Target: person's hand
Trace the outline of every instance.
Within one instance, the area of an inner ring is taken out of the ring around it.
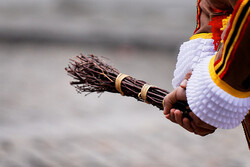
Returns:
[[[175,89],[164,98],[164,114],[168,117],[170,117],[170,111],[175,103],[178,101],[187,101],[186,94],[186,92],[187,80],[191,77],[192,73],[190,72],[188,73],[187,73],[184,79],[181,83],[180,86]]]
[[[166,115],[166,118],[173,122],[178,124],[188,131],[197,135],[204,136],[205,136],[212,133],[216,130],[216,128],[206,123],[199,118],[192,112],[189,113],[189,117],[190,116],[192,120],[190,120],[187,118],[183,118],[182,113],[180,110],[171,108],[170,113]]]
[[[180,110],[172,108],[173,105],[178,101],[187,101],[186,96],[186,91],[185,91],[187,84],[187,80],[190,78],[191,74],[192,73],[188,73],[185,78],[183,82],[180,85],[180,87],[176,88],[174,91],[167,95],[164,99],[164,114],[166,117],[168,119],[173,122],[178,124],[188,131],[196,134],[201,136],[205,136],[212,133],[216,130],[216,128],[206,123],[201,120],[192,112],[189,113],[189,117],[190,116],[192,120],[190,120],[187,118],[183,118],[182,113]]]

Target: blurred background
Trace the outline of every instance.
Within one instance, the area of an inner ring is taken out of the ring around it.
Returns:
[[[165,119],[161,111],[154,107],[137,101],[131,98],[123,97],[118,94],[105,93],[100,96],[94,93],[86,96],[77,93],[73,87],[69,85],[70,78],[64,70],[70,59],[80,53],[91,54],[108,58],[110,63],[120,71],[168,90],[172,90],[171,81],[179,46],[191,36],[195,27],[196,1],[173,0],[47,0],[0,0],[0,143],[0,167],[150,167],[154,166],[161,167],[216,167],[245,167],[250,166],[249,152],[241,126],[231,130],[218,130],[212,135],[205,137],[196,136],[187,132],[178,126]]]

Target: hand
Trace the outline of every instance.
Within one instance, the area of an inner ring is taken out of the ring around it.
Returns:
[[[186,92],[187,80],[191,77],[192,73],[190,72],[188,73],[187,73],[184,79],[180,85],[179,87],[178,87],[173,91],[167,95],[164,99],[164,114],[166,115],[170,114],[170,111],[174,104],[178,101],[187,101],[186,94]]]
[[[166,117],[168,119],[175,123],[179,124],[181,126],[185,129],[192,133],[197,134],[195,135],[205,136],[212,133],[216,130],[216,128],[204,122],[199,118],[192,112],[189,113],[189,115],[192,119],[191,122],[188,118],[184,118],[182,117],[182,113],[180,110],[171,108],[173,109],[170,110],[170,114],[167,114]]]
[[[182,117],[182,113],[180,110],[172,108],[173,105],[178,101],[187,101],[186,95],[186,91],[185,91],[187,84],[187,80],[191,77],[191,73],[187,73],[184,80],[183,81],[180,85],[180,87],[176,88],[174,91],[167,95],[164,99],[164,115],[166,115],[166,118],[172,121],[173,122],[178,124],[188,131],[196,134],[201,136],[205,136],[212,133],[216,130],[216,128],[206,123],[201,120],[192,112],[189,113],[189,115],[192,119],[192,121],[191,122],[188,118],[184,118]]]

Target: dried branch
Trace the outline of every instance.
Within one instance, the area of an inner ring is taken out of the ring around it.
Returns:
[[[116,78],[120,72],[118,70],[107,64],[96,56],[92,55],[84,56],[82,53],[79,57],[78,55],[75,60],[71,59],[69,64],[67,68],[65,68],[69,76],[70,76],[75,80],[69,83],[74,86],[79,93],[86,92],[95,92],[99,93],[106,92],[119,93],[115,87],[115,82]],[[141,89],[146,82],[141,80],[138,80],[134,78],[129,76],[122,80],[121,87],[123,92],[125,96],[133,97],[139,101],[143,101],[138,95],[141,91]],[[150,87],[147,93],[147,102],[157,107],[161,110],[163,110],[162,102],[164,98],[169,92],[163,89],[156,87]],[[191,112],[187,107],[186,102],[177,102],[174,107],[179,109],[183,112],[184,116],[188,117],[188,112]]]

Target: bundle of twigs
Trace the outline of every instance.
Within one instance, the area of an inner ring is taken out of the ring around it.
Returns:
[[[70,59],[70,64],[65,69],[70,76],[75,80],[69,83],[75,87],[78,93],[87,92],[94,92],[101,93],[105,91],[115,93],[120,93],[125,96],[130,96],[136,98],[137,100],[146,102],[155,106],[162,110],[163,110],[163,99],[169,92],[163,89],[159,88],[155,86],[149,85],[144,81],[135,79],[135,78],[120,73],[118,70],[107,64],[96,56],[92,55],[85,56],[81,54],[80,56],[76,56],[76,59]],[[174,107],[183,111],[183,116],[188,118],[188,113],[190,110],[187,106],[187,102],[177,102]]]

